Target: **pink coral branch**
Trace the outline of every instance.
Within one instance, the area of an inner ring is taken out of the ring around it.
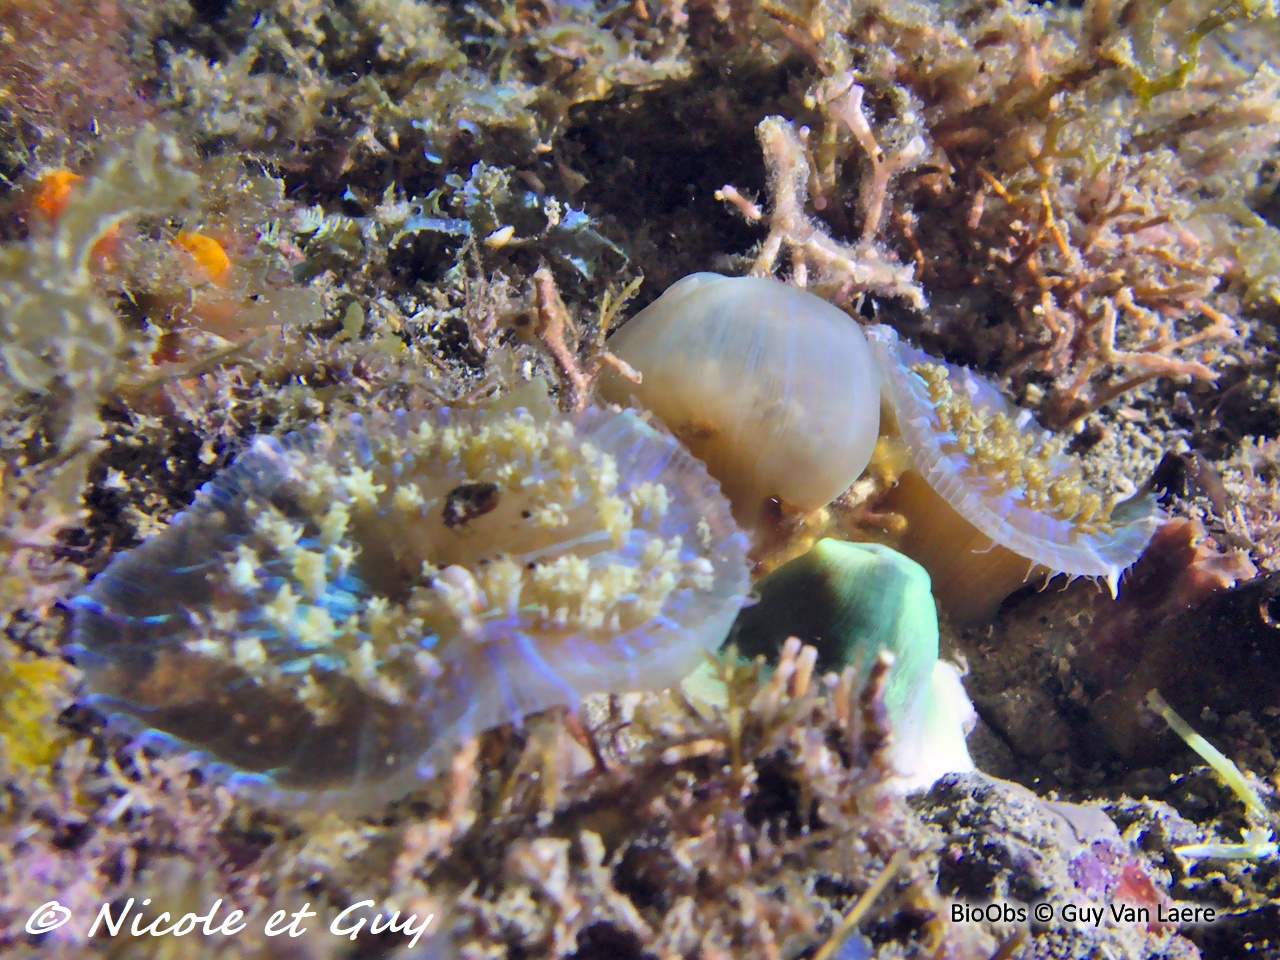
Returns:
[[[578,361],[575,347],[570,347],[566,340],[566,331],[576,337],[576,327],[562,299],[550,270],[544,265],[536,270],[532,279],[536,305],[536,319],[533,333],[551,360],[561,381],[562,395],[561,407],[568,412],[580,413],[589,403],[591,387],[596,377],[605,366],[611,367],[624,377],[638,383],[641,378],[640,373],[605,348],[603,343],[608,327],[608,317],[602,317],[585,366]]]
[[[769,233],[761,244],[750,272],[755,276],[771,276],[784,247],[791,252],[794,280],[803,287],[812,273],[838,291],[839,300],[846,303],[859,294],[869,292],[906,299],[919,310],[927,305],[923,291],[914,280],[914,267],[900,263],[883,245],[864,239],[853,245],[835,239],[806,211],[811,164],[808,149],[793,125],[779,116],[769,116],[756,127],[769,172],[770,208],[767,215],[730,185],[717,192],[716,197],[734,206],[748,221],[767,223]]]
[[[900,149],[888,152],[881,147],[872,130],[863,108],[864,87],[853,82],[853,74],[846,72],[840,79],[848,83],[843,91],[826,102],[827,110],[848,128],[865,153],[871,168],[864,177],[859,194],[859,201],[863,216],[862,243],[869,243],[878,235],[891,181],[901,173],[915,166],[926,153],[927,144],[921,135],[914,136]]]

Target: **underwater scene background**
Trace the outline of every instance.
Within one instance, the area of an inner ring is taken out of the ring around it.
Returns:
[[[777,0],[0,0],[0,950],[5,956],[644,960],[1280,958],[1280,22],[1265,0]]]

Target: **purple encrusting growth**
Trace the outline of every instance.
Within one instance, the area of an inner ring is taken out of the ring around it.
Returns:
[[[200,751],[215,776],[260,801],[365,807],[399,796],[432,772],[462,738],[556,705],[574,707],[586,693],[659,688],[675,683],[723,640],[748,590],[747,545],[714,481],[677,441],[628,411],[591,409],[576,417],[562,415],[536,390],[528,390],[524,408],[502,402],[486,409],[380,414],[312,428],[281,440],[261,436],[159,536],[116,559],[76,601],[72,650],[85,673],[89,700],[124,728],[159,746]]]
[[[1158,905],[1168,905],[1170,901],[1150,875],[1149,868],[1117,842],[1109,839],[1099,839],[1073,857],[1068,865],[1068,874],[1078,889],[1094,900],[1105,903],[1118,902],[1130,907],[1154,907]]]

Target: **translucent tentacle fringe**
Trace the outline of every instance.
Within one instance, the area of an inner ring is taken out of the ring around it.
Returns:
[[[1118,503],[1089,486],[1080,463],[1066,451],[1063,439],[1041,428],[1030,412],[1013,406],[992,384],[969,369],[939,361],[902,341],[892,328],[880,324],[867,329],[868,339],[880,366],[885,398],[895,417],[888,431],[897,433],[910,454],[911,467],[887,502],[897,512],[930,513],[932,526],[916,523],[917,532],[902,549],[930,570],[935,594],[957,619],[979,622],[992,614],[1001,599],[1036,572],[1101,578],[1115,597],[1121,575],[1145,549],[1163,517],[1153,497],[1146,493]],[[944,523],[950,528],[947,536],[939,535]]]
[[[263,801],[363,807],[396,797],[448,764],[449,751],[473,734],[560,704],[575,709],[584,693],[660,688],[674,683],[722,641],[748,590],[746,545],[716,484],[678,442],[631,412],[591,409],[573,417],[556,412],[543,389],[478,410],[383,414],[320,425],[281,440],[262,436],[161,535],[116,560],[75,603],[74,650],[93,702],[148,743],[198,749],[227,784]]]

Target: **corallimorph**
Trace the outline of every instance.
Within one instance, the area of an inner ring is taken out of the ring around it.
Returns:
[[[555,411],[539,383],[486,409],[383,413],[317,426],[285,438],[259,437],[165,532],[114,561],[75,602],[73,646],[93,703],[147,740],[194,748],[207,756],[216,775],[260,801],[365,806],[397,797],[437,770],[449,747],[474,734],[558,704],[576,708],[581,694],[665,687],[675,682],[722,641],[748,590],[746,545],[715,482],[675,439],[628,411],[590,409],[572,418]]]
[[[868,329],[869,342],[879,362],[887,404],[896,419],[885,432],[896,433],[908,449],[912,464],[885,504],[909,519],[902,550],[930,570],[935,594],[952,617],[964,623],[987,619],[1007,594],[1038,572],[1102,578],[1115,595],[1120,575],[1140,556],[1162,518],[1153,498],[1147,494],[1119,504],[1088,485],[1080,463],[1066,452],[1063,440],[1040,427],[1030,412],[1013,407],[992,384],[967,369],[942,362],[901,341],[893,329],[882,325]]]

